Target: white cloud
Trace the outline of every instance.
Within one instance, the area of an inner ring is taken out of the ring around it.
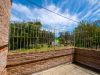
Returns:
[[[99,8],[100,8],[100,0],[86,0],[88,4],[89,3],[89,5],[87,5],[87,7],[84,7],[84,9],[79,14],[80,17],[81,17],[81,20],[90,20],[93,21],[92,19],[93,19],[93,16],[95,16],[94,18],[96,19],[98,19],[98,17],[96,17],[96,16],[99,16],[100,13],[100,9]],[[94,21],[95,21],[95,20]]]
[[[88,0],[88,2],[92,5],[96,4],[100,4],[100,0]]]
[[[23,20],[19,18],[14,15],[11,15],[11,21],[21,21]]]
[[[30,9],[27,7],[21,4],[12,3],[12,9],[13,9],[19,12],[24,14],[24,15],[29,17],[30,16],[32,15],[31,9]]]
[[[74,25],[76,23],[60,16],[50,12],[42,8],[35,8],[31,9],[26,6],[19,4],[13,3],[12,5],[12,9],[13,9],[19,12],[24,14],[25,16],[29,18],[30,21],[30,19],[33,20],[38,19],[43,23],[41,24],[47,25],[51,25],[49,26],[55,27],[56,25],[57,28],[70,27],[75,27],[71,25]],[[67,17],[76,21],[78,21],[79,20],[77,16],[78,15],[72,15],[69,13],[63,13],[59,10],[61,9],[59,8],[54,5],[50,5],[46,7],[48,9],[52,11],[62,15],[63,16]],[[11,18],[12,21],[13,19],[18,20],[18,18],[13,15]]]

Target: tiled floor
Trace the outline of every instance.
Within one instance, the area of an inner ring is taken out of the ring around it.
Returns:
[[[74,64],[65,64],[58,66],[44,71],[37,73],[31,75],[100,75],[100,74],[98,74],[94,72],[87,69],[81,67]]]

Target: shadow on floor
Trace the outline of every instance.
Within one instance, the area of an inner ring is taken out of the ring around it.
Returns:
[[[93,68],[90,67],[77,62],[72,63],[74,64],[87,69],[97,73],[100,74],[100,70]]]

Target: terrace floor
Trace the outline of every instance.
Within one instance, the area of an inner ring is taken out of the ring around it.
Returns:
[[[58,66],[47,70],[36,73],[32,74],[33,75],[100,75],[100,74],[97,73],[85,68],[79,66],[74,64],[65,64]]]

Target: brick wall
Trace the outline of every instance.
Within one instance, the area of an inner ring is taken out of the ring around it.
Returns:
[[[8,60],[7,69],[8,75],[31,75],[32,73],[47,69],[54,67],[61,64],[67,63],[71,63],[73,60],[73,55],[74,51],[71,47],[70,49],[65,49],[52,51],[44,52],[38,52],[24,53],[18,54],[8,55]]]
[[[94,68],[100,70],[100,51],[98,51],[90,49],[83,49],[75,48],[75,50],[74,61],[80,63],[84,65],[86,65],[92,68]]]
[[[7,48],[8,42],[9,28],[9,22],[10,16],[9,18],[10,14],[11,2],[10,0],[0,0],[0,75],[5,75],[6,73],[6,68],[5,70],[7,58],[8,46]]]

